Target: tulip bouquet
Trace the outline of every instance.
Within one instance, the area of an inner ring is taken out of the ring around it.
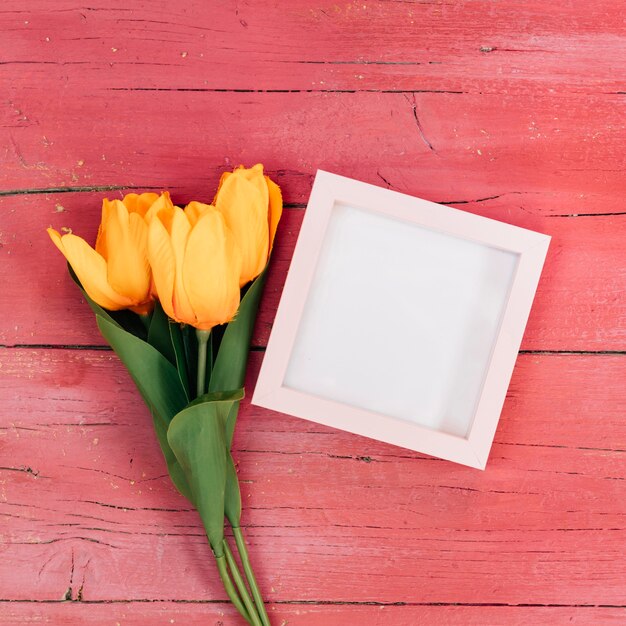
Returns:
[[[243,385],[250,340],[275,233],[283,209],[280,188],[264,174],[262,164],[248,169],[241,167],[222,175],[213,205],[192,202],[182,209],[173,204],[168,193],[127,194],[122,200],[104,200],[95,249],[78,236],[47,229],[51,239],[67,259],[70,272],[96,316],[99,329],[128,370],[149,409],[170,476],[177,489],[195,506],[201,517],[226,593],[239,612],[251,626],[269,626],[269,620],[250,562],[240,524],[241,497],[231,446]],[[238,562],[224,529],[227,524],[231,526]]]

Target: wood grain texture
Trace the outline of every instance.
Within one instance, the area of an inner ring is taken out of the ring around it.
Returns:
[[[269,614],[278,626],[297,624],[301,626],[344,626],[348,624],[366,624],[370,626],[428,626],[434,624],[441,626],[543,626],[547,624],[571,624],[583,626],[594,624],[621,625],[626,618],[626,609],[607,607],[540,607],[394,606],[386,605],[372,606],[296,604],[292,605],[270,605]],[[235,611],[228,606],[219,604],[158,602],[140,603],[132,602],[99,604],[60,602],[53,604],[1,603],[0,624],[13,626],[36,623],[52,624],[58,626],[117,624],[121,626],[168,626],[174,625],[195,626],[224,626],[238,621]]]
[[[394,603],[613,604],[622,592],[626,570],[620,556],[626,548],[624,484],[626,430],[622,384],[626,362],[618,356],[526,355],[520,357],[486,474],[244,404],[234,445],[242,486],[245,525],[262,586],[270,601],[316,601]],[[20,579],[20,586],[3,588],[4,600],[58,600],[64,597],[93,601],[137,599],[223,600],[198,517],[169,482],[145,409],[115,356],[102,351],[4,349],[0,372],[5,407],[1,438],[3,458],[11,463],[0,470],[4,545],[0,580]],[[262,354],[253,353],[247,388],[252,388]],[[593,414],[598,426],[586,436],[587,414]],[[578,379],[577,390],[562,381]]]
[[[390,1],[384,0],[333,3],[296,0],[287,4],[265,0],[209,3],[196,0],[175,7],[165,0],[134,2],[99,0],[80,7],[68,0],[36,1],[26,11],[22,3],[7,0],[0,15],[0,25],[6,34],[5,75],[14,79],[21,64],[23,82],[63,80],[68,86],[96,82],[104,88],[182,89],[305,90],[444,90],[483,93],[491,92],[612,93],[623,91],[626,46],[623,39],[623,4],[610,0],[597,0],[582,11],[579,3],[505,2]]]
[[[262,161],[285,191],[285,201],[305,204],[316,168],[325,169],[444,203],[471,203],[500,195],[510,207],[544,215],[569,215],[624,212],[620,197],[626,187],[624,146],[626,135],[623,122],[626,97],[619,94],[480,94],[359,92],[355,93],[282,93],[105,91],[96,82],[66,85],[51,99],[44,86],[39,90],[11,84],[9,100],[0,119],[3,155],[0,183],[7,191],[23,189],[107,186],[169,187],[181,192],[182,199],[212,190],[221,170],[238,164]],[[115,125],[111,126],[112,109],[115,113]]]
[[[241,624],[222,594],[197,516],[169,483],[146,411],[120,363],[103,345],[92,318],[43,231],[51,224],[94,238],[102,195],[119,196],[126,189],[171,189],[177,202],[211,198],[220,172],[239,163],[263,162],[282,188],[287,205],[254,338],[247,387],[250,396],[317,167],[550,234],[552,244],[487,468],[484,473],[244,404],[235,443],[251,555],[276,626],[618,624],[626,622],[626,505],[626,299],[625,212],[626,170],[626,45],[623,1],[561,2],[470,0],[379,0],[352,2],[187,1],[94,0],[82,6],[70,0],[5,1],[0,8],[0,536],[0,624]]]

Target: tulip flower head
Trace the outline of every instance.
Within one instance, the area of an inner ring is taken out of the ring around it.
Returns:
[[[191,325],[200,330],[209,330],[215,326],[229,322],[235,316],[240,300],[239,278],[241,273],[242,257],[233,234],[227,226],[223,216],[211,205],[193,202],[184,210],[175,206],[167,206],[155,212],[150,220],[148,239],[148,258],[152,269],[155,288],[164,311],[173,320]]]
[[[242,256],[242,265],[239,285],[243,286],[258,276],[266,266],[272,247],[277,227],[282,211],[282,196],[279,188],[268,176],[264,176],[262,164],[258,164],[250,168],[238,167],[232,173],[226,172],[222,176],[214,202],[216,208],[224,217],[227,226],[232,231]]]
[[[62,235],[52,228],[47,231],[53,242],[66,258],[89,297],[102,307],[111,310],[130,309],[139,314],[147,314],[154,307],[151,292],[151,272],[147,255],[148,226],[146,219],[149,208],[157,201],[172,204],[166,191],[161,197],[154,193],[128,194],[121,200],[103,200],[102,217],[94,250],[84,239],[70,233]]]
[[[62,235],[52,228],[47,229],[51,239],[66,258],[89,297],[105,309],[116,310],[128,308],[142,316],[151,312],[156,296],[170,319],[204,331],[233,320],[239,305],[241,288],[256,278],[266,268],[282,209],[282,199],[279,187],[264,174],[262,164],[250,168],[239,167],[222,175],[213,206],[192,201],[184,210],[173,205],[168,192],[161,193],[128,194],[121,200],[103,200],[101,221],[94,249],[83,239],[70,233]]]

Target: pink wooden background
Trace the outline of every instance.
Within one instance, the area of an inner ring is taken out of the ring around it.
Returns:
[[[170,189],[177,202],[211,199],[220,170],[261,160],[283,189],[287,207],[251,353],[248,389],[254,384],[316,167],[552,234],[553,241],[487,470],[483,473],[244,404],[234,447],[243,487],[244,520],[254,562],[276,626],[412,626],[418,624],[626,624],[626,351],[625,286],[626,4],[620,0],[569,2],[361,0],[357,2],[241,0],[237,1],[5,0],[0,7],[0,590],[0,624],[241,625],[220,587],[197,516],[170,485],[145,409],[122,366],[107,348],[43,229],[52,224],[94,238],[102,195],[117,197],[127,189]]]

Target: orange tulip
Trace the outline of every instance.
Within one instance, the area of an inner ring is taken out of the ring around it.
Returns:
[[[273,244],[276,231],[282,212],[282,199],[280,188],[267,176],[263,175],[263,165],[258,164],[248,169],[241,166],[232,172],[225,172],[222,176],[214,202],[215,206],[223,215],[227,225],[233,233],[242,255],[242,267],[239,283],[241,287],[258,276],[266,266]]]
[[[213,327],[230,321],[236,313],[240,301],[239,278],[241,271],[241,255],[233,235],[226,225],[224,218],[213,206],[192,202],[185,211],[178,207],[165,207],[155,212],[150,221],[148,232],[148,256],[158,297],[164,310],[169,317],[179,322],[189,324],[200,330],[209,330]]]
[[[157,193],[129,194],[121,200],[103,200],[102,217],[94,250],[84,239],[70,233],[62,236],[50,227],[47,232],[59,250],[63,253],[89,297],[102,307],[111,310],[130,309],[139,314],[146,314],[153,308],[153,300],[151,294],[151,273],[147,257],[148,228],[146,219],[149,208],[154,205],[172,204],[166,191],[161,197]]]

